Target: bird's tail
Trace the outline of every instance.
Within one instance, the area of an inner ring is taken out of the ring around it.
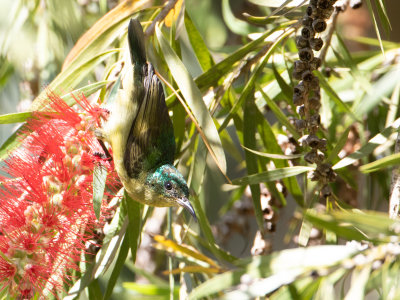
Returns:
[[[142,27],[138,19],[131,19],[128,28],[128,40],[131,57],[132,63],[133,64],[143,65],[146,64],[146,53],[145,48],[144,35]]]

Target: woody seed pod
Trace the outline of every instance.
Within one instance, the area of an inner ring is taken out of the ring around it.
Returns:
[[[318,7],[324,10],[328,8],[329,8],[330,4],[331,6],[330,1],[326,0],[319,0],[318,3]]]
[[[293,104],[297,106],[304,104],[304,102],[305,100],[303,95],[299,95],[295,93],[293,95]]]
[[[315,21],[314,19],[312,26],[315,32],[319,33],[324,31],[325,30],[327,26],[326,22],[322,19],[316,19]]]
[[[301,80],[302,76],[302,71],[299,72],[295,70],[292,72],[292,77],[297,80]]]
[[[294,124],[297,130],[299,131],[303,131],[306,127],[306,125],[307,125],[305,120],[300,119],[296,119],[298,120],[295,120]]]
[[[318,77],[314,76],[313,76],[312,80],[309,83],[309,85],[310,89],[311,89],[315,91],[320,89],[319,82],[319,81]]]
[[[310,46],[311,46],[313,50],[318,51],[322,48],[323,44],[323,40],[320,38],[312,38],[310,41]]]
[[[322,62],[320,58],[318,57],[314,57],[312,61],[310,63],[310,67],[312,70],[316,70],[317,69],[321,66]]]
[[[300,82],[299,84],[294,87],[294,93],[300,95],[304,95],[304,94],[306,90],[306,89],[303,82]]]
[[[305,39],[307,39],[307,40],[311,38],[314,34],[313,28],[308,26],[306,26],[302,28],[301,32],[301,36]],[[313,23],[314,24],[315,20]]]
[[[314,58],[313,51],[312,52],[311,48],[304,48],[299,51],[299,56],[300,60],[309,62]]]
[[[309,134],[305,141],[306,145],[310,146],[312,148],[316,148],[319,144],[320,139],[314,134],[310,134],[310,136]]]
[[[302,20],[302,25],[305,26],[312,26],[313,18],[312,18],[308,16],[304,16]]]
[[[321,106],[320,99],[317,97],[314,96],[308,99],[309,103],[309,108],[314,110],[317,111],[319,110]]]
[[[298,49],[307,48],[310,46],[310,45],[309,41],[301,36],[297,36],[296,39],[296,45]]]
[[[301,72],[305,70],[306,68],[307,70],[308,64],[305,62],[300,60],[296,60],[294,63],[294,71],[299,72]]]
[[[313,75],[311,71],[307,70],[308,71],[304,71],[302,74],[302,80],[307,83],[312,81],[314,76]]]
[[[312,16],[313,12],[313,10],[312,6],[308,6],[306,10],[306,14],[309,16]]]

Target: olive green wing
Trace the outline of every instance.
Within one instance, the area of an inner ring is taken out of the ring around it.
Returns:
[[[173,127],[169,116],[162,85],[160,81],[154,72],[152,65],[148,63],[147,73],[144,78],[143,87],[143,99],[133,99],[133,101],[138,101],[139,105],[138,113],[133,122],[128,138],[124,158],[125,169],[130,177],[137,177],[141,171],[149,171],[163,164],[169,163],[173,163],[175,151],[175,143]]]

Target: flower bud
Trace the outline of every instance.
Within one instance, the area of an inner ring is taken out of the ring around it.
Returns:
[[[298,131],[302,131],[306,129],[306,125],[307,125],[306,121],[301,119],[298,119],[294,121],[294,124],[296,128]]]

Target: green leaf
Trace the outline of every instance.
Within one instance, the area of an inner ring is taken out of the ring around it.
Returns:
[[[293,88],[288,84],[286,82],[277,70],[274,63],[273,65],[272,63],[272,68],[274,75],[275,79],[276,79],[281,90],[288,102],[288,103],[292,103],[293,93]]]
[[[226,160],[219,135],[209,111],[203,100],[201,92],[196,85],[182,62],[170,46],[158,27],[156,27],[156,34],[169,69],[184,97],[203,131],[205,136],[201,135],[206,145],[208,144],[210,152],[217,165],[223,174],[226,174]]]
[[[106,183],[107,175],[107,171],[105,167],[99,164],[95,166],[93,174],[93,206],[96,217],[99,221],[100,216],[102,200],[103,200],[104,192]]]
[[[22,112],[18,113],[12,113],[8,114],[0,115],[0,124],[6,124],[23,122],[32,117],[32,113],[30,112]]]
[[[156,297],[157,296],[165,296],[165,297],[170,295],[170,288],[168,287],[159,286],[154,284],[142,284],[134,282],[125,282],[124,281],[123,286],[125,289],[133,291],[143,295]],[[173,292],[174,298],[178,299],[179,297],[179,291],[180,287],[176,285]]]
[[[195,26],[187,13],[185,11],[185,26],[187,30],[188,36],[191,44],[202,69],[205,71],[211,68],[214,64],[213,59],[205,43],[204,42],[202,37]]]
[[[142,229],[142,220],[141,213],[143,206],[142,204],[138,202],[133,200],[125,190],[124,195],[124,200],[126,204],[128,214],[129,222],[128,228],[127,232],[129,236],[129,241],[131,252],[132,257],[132,261],[135,263],[137,250],[140,244],[141,235]]]
[[[258,31],[257,30],[257,29],[246,22],[240,19],[236,18],[232,12],[229,4],[229,0],[222,0],[222,13],[225,23],[231,31],[239,35],[246,35],[250,33]]]
[[[293,136],[296,140],[300,138],[300,135],[295,128],[290,122],[286,115],[285,115],[274,101],[264,92],[262,88],[258,86],[257,89],[261,94],[263,98],[267,103],[267,104],[274,114],[279,121],[279,122],[283,124]]]
[[[356,116],[350,109],[340,98],[336,93],[335,91],[329,84],[325,79],[324,75],[322,74],[318,71],[314,71],[314,73],[318,78],[321,86],[330,98],[334,101],[338,108],[339,108],[344,112],[348,114],[354,121],[359,121]]]
[[[112,296],[112,292],[122,269],[129,252],[129,246],[130,242],[129,239],[129,235],[125,235],[125,237],[123,241],[119,250],[119,253],[112,271],[110,278],[108,279],[107,286],[103,299],[104,300],[108,300]]]
[[[377,37],[379,41],[381,50],[384,55],[385,51],[384,53],[384,48],[383,46],[381,37],[379,29],[375,16],[374,12],[372,7],[371,0],[367,0],[367,6],[370,14],[373,20],[375,31],[377,35]]]
[[[311,167],[301,166],[292,166],[294,167],[289,167],[272,170],[252,175],[247,176],[233,180],[232,183],[234,185],[245,185],[278,180],[289,177],[298,175],[308,171],[315,170]]]
[[[331,162],[335,159],[336,159],[341,150],[342,150],[348,139],[348,135],[351,129],[351,127],[348,127],[344,132],[339,139],[337,143],[330,153],[327,159],[326,158],[326,162]]]
[[[246,274],[253,280],[248,284],[243,284],[240,289],[253,300],[256,297],[262,297],[276,290],[280,287],[291,283],[304,274],[308,274],[312,271],[327,270],[331,267],[338,265],[343,261],[353,256],[359,252],[357,246],[353,245],[340,246],[334,245],[324,245],[305,248],[299,248],[280,251],[267,256],[259,256],[249,259],[243,260],[242,268],[233,271],[229,271],[208,280],[196,287],[189,295],[189,299],[197,299],[215,294],[232,288],[241,282],[242,275]]]
[[[70,90],[75,88],[93,69],[97,65],[112,55],[120,51],[119,49],[112,49],[96,55],[78,65],[73,64],[65,70],[57,75],[57,76],[50,84],[47,89],[43,90],[40,94],[33,102],[30,109],[33,110],[41,110],[43,107],[43,102],[46,101],[48,92],[49,90],[56,93],[60,93],[60,91]]]
[[[253,41],[243,46],[226,58],[213,66],[207,71],[196,78],[195,81],[197,85],[201,91],[206,90],[210,87],[216,85],[221,78],[225,75],[233,68],[236,63],[242,59],[250,52],[254,50],[265,42],[265,38],[275,32],[278,29],[276,28],[263,33],[260,37]]]
[[[264,157],[276,159],[289,160],[295,159],[299,158],[303,156],[302,154],[295,154],[291,155],[277,154],[260,152],[255,150],[250,149],[244,146],[242,146],[244,149],[257,155]]]
[[[246,84],[239,98],[233,106],[224,121],[220,128],[220,132],[221,131],[226,128],[234,114],[239,110],[243,103],[250,95],[252,92],[254,95],[254,87],[258,78],[263,70],[273,52],[282,40],[292,33],[292,30],[288,30],[280,35],[270,47],[257,66],[256,70],[255,70]]]
[[[334,170],[342,168],[347,166],[368,155],[374,151],[378,146],[386,142],[389,136],[397,129],[400,119],[397,119],[392,125],[386,128],[380,133],[375,136],[359,149],[341,160],[332,167]]]
[[[397,165],[400,163],[400,153],[396,153],[385,157],[380,159],[364,165],[360,167],[360,171],[364,173],[368,173],[375,172],[383,168],[386,168],[390,166]]]
[[[254,148],[256,145],[256,117],[257,108],[254,103],[254,91],[248,100],[244,104],[243,127],[243,142],[246,147]],[[250,187],[256,220],[261,233],[264,233],[264,219],[262,210],[261,205],[261,196],[259,183],[250,185]],[[253,175],[258,173],[258,160],[256,156],[250,152],[245,152],[247,172],[249,176]]]

